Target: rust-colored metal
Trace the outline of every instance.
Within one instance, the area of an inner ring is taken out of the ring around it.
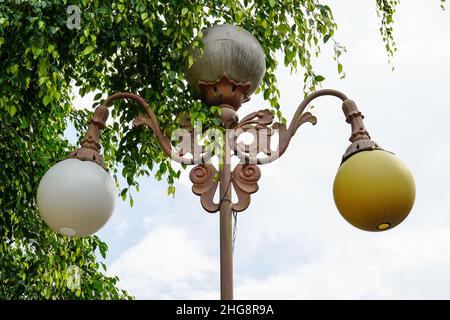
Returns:
[[[315,124],[318,120],[309,112],[305,112],[306,107],[311,101],[320,96],[329,95],[335,96],[343,100],[343,110],[347,121],[352,127],[351,144],[343,157],[343,161],[355,153],[365,150],[374,149],[381,149],[374,141],[370,140],[370,136],[363,123],[363,116],[357,108],[355,103],[339,91],[328,89],[316,91],[305,98],[299,106],[293,117],[289,127],[278,122],[273,123],[274,117],[273,113],[267,109],[251,113],[238,122],[235,112],[246,98],[249,83],[243,84],[234,82],[227,75],[223,75],[216,83],[200,83],[206,102],[213,104],[223,104],[221,118],[225,128],[232,129],[231,141],[227,138],[226,145],[234,155],[240,158],[243,165],[236,167],[230,178],[238,196],[238,201],[232,208],[236,211],[242,211],[249,206],[250,194],[258,191],[257,182],[261,174],[255,165],[259,165],[269,163],[277,159],[286,151],[291,139],[295,134],[300,126],[308,122]],[[217,170],[207,162],[211,154],[204,152],[203,146],[198,145],[187,119],[181,125],[191,131],[191,141],[190,148],[185,148],[178,153],[174,152],[169,138],[165,136],[159,126],[155,113],[146,101],[141,97],[132,93],[119,93],[109,97],[104,104],[96,109],[93,119],[89,123],[88,131],[79,148],[68,156],[84,160],[94,161],[105,168],[100,152],[100,132],[105,126],[108,115],[108,106],[117,99],[132,99],[144,108],[145,112],[133,121],[135,126],[146,125],[151,129],[157,138],[164,153],[176,162],[199,165],[192,170],[190,177],[193,183],[193,192],[200,196],[202,205],[207,212],[218,212],[221,206],[213,201],[218,183],[213,180],[217,178]],[[250,146],[237,141],[238,136],[246,131],[254,135],[254,141]],[[276,131],[280,137],[277,150],[272,150],[270,146],[272,137]],[[202,152],[201,157],[185,158],[186,153],[194,154],[195,147]],[[253,178],[257,177],[255,181],[250,180],[250,175],[241,175],[255,172]]]
[[[221,120],[224,127],[228,129],[230,128],[234,128],[238,123],[239,119],[237,113],[233,107],[229,105],[225,104],[223,104],[222,106],[221,104],[221,109],[219,117]]]
[[[288,127],[284,124],[278,122],[274,123],[265,123],[263,128],[259,123],[257,118],[254,123],[251,123],[245,126],[249,132],[249,126],[254,126],[253,131],[260,140],[262,137],[260,132],[264,129],[267,135],[267,140],[270,144],[270,136],[274,135],[274,130],[277,130],[279,137],[279,142],[276,150],[265,150],[258,144],[259,149],[253,149],[240,143],[235,143],[235,150],[236,156],[240,158],[243,163],[264,164],[272,162],[282,156],[287,149],[288,145],[300,126],[308,122],[315,125],[318,119],[309,112],[305,112],[306,107],[315,99],[322,96],[335,96],[343,101],[343,111],[347,122],[352,126],[352,133],[350,139],[352,143],[348,148],[343,157],[343,162],[356,152],[367,150],[381,149],[377,143],[371,140],[370,136],[363,122],[363,117],[357,108],[355,103],[344,94],[336,90],[330,89],[323,89],[312,93],[305,98],[300,104],[295,113]],[[240,128],[242,123],[250,116],[254,116],[254,112],[242,120],[235,128]],[[262,151],[265,156],[257,156]]]
[[[363,121],[364,117],[357,107],[354,101],[348,99],[343,102],[342,108],[344,113],[346,117],[346,122],[351,124],[352,133],[349,141],[353,142],[361,140],[370,140],[370,136],[364,125]]]
[[[370,150],[385,150],[379,146],[375,141],[371,140],[357,140],[350,145],[345,152],[342,158],[341,164],[349,158],[356,153],[363,151]]]
[[[157,138],[162,149],[165,154],[172,157],[172,147],[169,138],[164,135],[161,130],[158,123],[157,118],[153,110],[147,102],[141,97],[137,95],[132,93],[123,92],[112,95],[106,99],[105,105],[109,107],[113,101],[120,99],[129,99],[134,101],[140,105],[144,109],[146,114],[142,114],[133,121],[133,125],[137,127],[145,124],[151,129]]]
[[[231,180],[234,189],[238,198],[238,202],[233,204],[233,210],[237,212],[241,212],[245,210],[249,206],[250,202],[250,195],[258,191],[259,187],[257,183],[261,176],[261,172],[257,165],[253,164],[238,164],[233,171]]]
[[[192,169],[189,175],[190,179],[193,184],[192,189],[193,193],[201,197],[201,204],[204,209],[208,212],[213,213],[217,212],[220,208],[220,204],[214,203],[214,196],[216,192],[218,184],[219,177],[216,169],[212,164],[207,163],[198,165]]]
[[[381,149],[371,138],[363,123],[363,117],[352,100],[339,91],[327,89],[317,91],[307,96],[299,105],[288,127],[280,122],[273,123],[274,117],[273,113],[267,109],[251,113],[238,122],[234,111],[240,107],[239,99],[233,101],[229,98],[223,99],[222,93],[230,93],[229,87],[233,84],[227,77],[223,77],[215,84],[203,84],[202,91],[204,99],[210,104],[221,105],[226,114],[220,117],[225,128],[232,128],[231,141],[227,138],[225,144],[225,159],[229,160],[232,149],[234,155],[240,158],[241,162],[231,173],[230,162],[226,162],[224,169],[220,171],[220,188],[221,202],[219,203],[220,213],[221,275],[221,299],[232,299],[233,295],[232,255],[231,246],[232,231],[231,222],[232,211],[241,212],[248,208],[252,194],[258,191],[258,183],[261,173],[257,165],[269,163],[281,157],[287,149],[292,138],[300,127],[306,123],[316,124],[318,119],[305,109],[316,98],[330,95],[339,98],[343,101],[343,109],[347,122],[351,125],[352,131],[350,139],[352,143],[343,156],[343,161],[355,153],[364,150]],[[204,182],[202,192],[193,192],[200,195],[203,207],[210,213],[217,209],[217,205],[213,201],[216,186]],[[239,135],[246,132],[253,134],[253,143],[249,145],[238,141]],[[271,139],[276,132],[279,136],[279,142],[276,150],[271,150]],[[232,203],[228,195],[233,187],[237,196],[237,203]]]
[[[255,156],[261,152],[270,156],[272,151],[270,147],[271,140],[274,130],[269,126],[272,124],[274,117],[273,113],[269,109],[266,109],[251,113],[242,119],[237,125],[234,131],[234,142],[233,149],[236,154],[243,153]],[[244,133],[250,133],[253,137],[253,142],[249,145],[237,141],[239,136]]]
[[[343,102],[342,108],[344,113],[346,117],[346,122],[351,125],[352,132],[351,136],[348,140],[353,143],[348,147],[345,153],[342,158],[342,163],[350,157],[356,153],[367,150],[383,150],[376,142],[371,140],[370,136],[364,125],[363,121],[364,117],[357,107],[354,101],[348,99]]]
[[[109,115],[109,109],[103,105],[96,108],[94,112],[93,118],[89,121],[88,125],[88,129],[86,134],[81,143],[81,147],[75,150],[69,154],[68,158],[76,158],[85,161],[90,161],[94,162],[98,164],[106,170],[106,166],[100,153],[101,146],[100,141],[100,134],[102,129],[105,128],[107,119]]]
[[[190,139],[190,143],[184,143],[186,136],[182,135],[178,137],[179,144],[178,145],[178,154],[182,157],[188,154],[191,154],[197,156],[200,154],[205,154],[207,151],[204,145],[200,145],[198,141],[199,137],[198,133],[191,124],[190,115],[186,112],[182,112],[177,116],[177,120],[180,124],[180,129],[186,130]]]
[[[253,123],[246,125],[244,132],[251,132],[256,140],[251,146],[245,145],[242,143],[236,143],[235,146],[236,155],[245,163],[264,164],[270,163],[282,156],[286,150],[292,137],[300,126],[308,122],[314,125],[317,123],[317,119],[310,112],[306,112],[293,117],[290,127],[286,129],[286,125],[278,122],[272,124],[268,123],[258,123],[264,119],[258,119]],[[271,137],[277,132],[279,136],[278,146],[276,150],[270,149]],[[257,155],[261,152],[266,156],[264,158]],[[241,128],[241,123],[238,123],[237,128]],[[264,139],[264,143],[260,142]],[[259,112],[266,111],[267,110],[263,110]]]
[[[225,105],[230,105],[236,112],[240,107],[241,105],[249,100],[248,93],[249,89],[251,85],[251,82],[236,82],[230,78],[227,74],[223,74],[216,82],[211,82],[199,81],[199,87],[201,92],[202,98],[208,105],[214,105],[218,106]]]
[[[132,122],[135,127],[145,125],[151,129],[158,140],[162,151],[174,161],[179,163],[192,165],[195,164],[206,163],[212,155],[209,153],[203,153],[203,150],[199,145],[192,149],[199,150],[197,151],[202,154],[190,158],[184,157],[187,151],[177,152],[173,149],[170,138],[164,135],[160,127],[155,113],[148,103],[141,97],[132,93],[123,92],[112,95],[103,103],[107,106],[110,106],[112,102],[118,99],[130,99],[136,102],[143,107],[145,113],[140,115]]]
[[[133,93],[123,92],[109,96],[104,103],[95,110],[93,119],[89,123],[88,130],[85,137],[82,142],[80,147],[69,154],[69,158],[77,158],[81,160],[93,161],[106,169],[103,159],[99,152],[101,147],[100,142],[100,136],[101,130],[105,127],[109,112],[108,108],[114,100],[123,99],[129,99],[134,101],[144,108],[145,113],[138,116],[133,122],[134,127],[145,125],[152,130],[159,142],[162,151],[173,160],[179,163],[186,164],[197,164],[206,163],[211,156],[211,152],[205,152],[203,148],[197,144],[192,149],[198,150],[198,154],[191,158],[184,157],[186,150],[177,153],[173,148],[169,137],[165,136],[161,130],[155,113],[148,103],[141,97]]]
[[[233,300],[233,233],[232,215],[233,205],[231,196],[232,192],[231,179],[232,174],[231,169],[231,155],[226,145],[223,168],[219,171],[220,181],[220,272],[221,294],[221,300]]]
[[[84,160],[93,161],[105,167],[100,153],[100,131],[105,127],[109,112],[108,107],[114,101],[121,98],[133,100],[143,107],[145,113],[136,118],[133,123],[136,126],[146,125],[153,131],[164,153],[176,162],[196,165],[191,171],[189,177],[193,184],[192,191],[199,196],[202,207],[208,212],[212,213],[220,211],[220,259],[221,299],[229,300],[233,298],[232,212],[241,212],[248,208],[252,194],[258,191],[258,182],[261,176],[259,165],[270,163],[283,155],[299,127],[306,123],[316,124],[317,120],[310,112],[305,112],[307,105],[313,100],[321,96],[331,95],[340,98],[343,102],[342,108],[347,122],[351,125],[352,133],[350,138],[351,144],[341,160],[344,161],[353,154],[364,150],[381,149],[371,138],[363,122],[364,118],[354,102],[338,91],[329,89],[319,90],[307,96],[298,107],[288,127],[284,124],[274,121],[274,114],[267,109],[251,113],[239,122],[236,112],[244,101],[248,100],[247,92],[251,83],[236,83],[225,74],[215,83],[200,82],[202,97],[208,104],[221,106],[220,118],[224,128],[228,129],[225,138],[223,162],[218,171],[209,161],[212,152],[206,152],[204,146],[199,145],[195,138],[195,130],[191,127],[189,119],[185,117],[180,120],[182,128],[187,129],[191,138],[191,143],[186,145],[177,153],[172,146],[170,139],[163,134],[153,110],[143,98],[131,93],[119,93],[111,96],[95,110],[93,119],[89,123],[88,131],[79,148],[68,156]],[[253,134],[254,140],[251,145],[238,142],[239,135],[246,132]],[[276,151],[271,149],[271,141],[276,132],[280,138]],[[231,158],[234,154],[242,161],[232,170]],[[214,199],[219,185],[220,200],[217,204]],[[237,202],[233,203],[231,197],[233,188],[237,196]],[[189,153],[195,156],[189,159],[184,156]]]

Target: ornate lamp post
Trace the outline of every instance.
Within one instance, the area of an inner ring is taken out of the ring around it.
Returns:
[[[220,211],[220,278],[222,299],[233,299],[232,212],[243,212],[250,205],[250,195],[258,191],[258,181],[261,175],[259,166],[276,160],[285,152],[291,140],[301,125],[308,122],[314,125],[317,120],[310,112],[304,112],[307,105],[316,98],[327,95],[334,96],[342,100],[342,107],[346,120],[351,126],[350,145],[344,155],[336,176],[333,189],[336,206],[344,218],[354,226],[367,231],[380,231],[392,228],[404,220],[412,208],[415,197],[414,180],[409,170],[391,153],[380,148],[370,137],[356,104],[341,92],[329,89],[317,91],[304,98],[288,126],[274,121],[273,113],[267,109],[251,113],[239,121],[236,112],[260,84],[265,72],[265,57],[257,40],[245,30],[229,25],[218,25],[207,30],[203,39],[205,45],[203,56],[194,51],[195,62],[187,72],[188,81],[208,105],[221,106],[220,118],[226,131],[225,142],[222,146],[223,164],[217,169],[210,161],[212,153],[199,144],[191,127],[188,138],[194,139],[180,149],[172,145],[171,139],[162,133],[155,114],[149,105],[140,97],[132,93],[119,93],[111,96],[95,110],[93,119],[89,123],[89,129],[79,148],[69,154],[69,158],[53,166],[42,178],[38,191],[37,200],[41,215],[48,225],[55,231],[68,236],[85,236],[94,233],[104,225],[111,215],[114,207],[114,185],[106,170],[100,152],[100,130],[104,128],[108,115],[108,108],[116,99],[131,99],[143,107],[143,114],[133,121],[135,126],[146,125],[154,132],[164,153],[174,161],[195,166],[190,173],[194,193],[200,197],[201,204],[206,211],[212,213]],[[254,138],[252,144],[244,144],[236,139],[244,132],[251,133]],[[271,149],[271,138],[278,132],[278,146],[276,150]],[[238,157],[241,162],[232,169],[230,157]],[[219,186],[219,202],[215,202],[214,197]],[[232,201],[232,189],[236,194],[236,201]]]

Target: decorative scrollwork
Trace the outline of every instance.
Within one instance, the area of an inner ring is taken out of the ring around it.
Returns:
[[[171,141],[167,136],[163,135],[156,120],[155,120],[147,114],[140,114],[133,122],[133,126],[136,127],[144,125],[148,126],[153,132],[158,139],[163,152],[167,155],[171,157],[171,159],[179,163],[190,164],[197,164],[206,162],[212,155],[203,146],[198,144],[196,132],[186,119],[182,123],[182,125],[179,130],[186,130],[177,132],[182,135],[177,136],[176,134],[173,136],[179,139],[179,144],[175,147],[173,147]],[[191,154],[192,158],[187,158],[185,154]]]
[[[274,130],[269,126],[272,124],[274,117],[273,113],[268,109],[264,109],[250,114],[243,118],[238,124],[234,130],[234,150],[236,154],[243,153],[251,156],[255,156],[262,151],[265,155],[269,155],[273,152],[270,147],[272,134],[273,136]],[[249,133],[253,135],[253,142],[250,144],[245,144],[242,142],[237,142],[238,137],[243,133]]]
[[[220,204],[216,204],[214,201],[214,197],[218,184],[217,171],[213,165],[208,163],[198,165],[191,170],[189,177],[193,185],[192,189],[193,193],[201,197],[201,204],[203,208],[207,211],[211,213],[217,212],[220,208]]]
[[[364,126],[363,117],[353,101],[349,100],[345,95],[335,90],[326,89],[317,91],[307,96],[299,105],[288,128],[284,123],[274,122],[274,115],[271,110],[266,109],[250,113],[239,122],[235,111],[245,99],[249,83],[235,83],[225,76],[220,81],[212,83],[201,83],[203,96],[222,106],[220,118],[224,127],[231,130],[226,131],[223,159],[230,166],[231,156],[237,156],[241,161],[231,173],[230,182],[236,193],[238,200],[232,206],[235,211],[239,212],[245,210],[250,204],[250,195],[258,191],[258,183],[261,173],[257,165],[269,163],[282,156],[300,126],[308,122],[315,125],[318,119],[309,112],[305,112],[307,105],[316,98],[326,95],[336,96],[343,101],[343,110],[347,121],[352,127],[351,145],[344,156],[343,160],[360,150],[373,149],[379,149],[378,145],[370,140],[370,136]],[[218,187],[218,171],[209,161],[213,154],[212,149],[200,144],[196,138],[198,134],[191,125],[188,116],[182,114],[179,119],[181,132],[174,135],[180,141],[173,147],[171,139],[162,132],[155,113],[148,103],[142,98],[132,93],[119,93],[109,97],[94,113],[94,118],[89,124],[89,128],[80,148],[71,153],[69,156],[96,162],[104,167],[100,152],[100,131],[105,125],[108,114],[107,108],[116,99],[132,99],[144,108],[145,113],[136,118],[133,123],[136,126],[146,125],[152,130],[164,153],[174,161],[185,164],[198,165],[190,171],[190,179],[193,184],[192,190],[195,194],[200,196],[202,205],[205,210],[212,213],[219,211],[221,203],[214,203],[214,197]],[[244,133],[251,133],[254,138],[251,144],[237,142],[239,136]],[[279,139],[276,150],[271,150],[271,140],[276,133]],[[222,200],[231,201],[228,196]],[[193,158],[185,157],[189,153]]]
[[[290,126],[290,128],[289,133],[291,137],[295,134],[298,128],[302,125],[308,122],[314,125],[317,123],[317,118],[309,112],[305,112],[298,116],[299,117],[294,117]]]
[[[157,123],[154,122],[148,115],[144,114],[140,114],[137,118],[134,119],[133,123],[133,127],[137,127],[145,125],[149,127],[158,137],[161,136],[160,143],[161,141],[161,147],[165,150],[169,150],[171,149],[170,142],[169,138],[163,135],[162,134]]]
[[[250,195],[258,191],[259,187],[257,183],[261,176],[260,170],[257,165],[251,164],[240,164],[235,167],[232,173],[232,179],[231,177],[232,184],[238,198],[238,202],[233,204],[233,210],[237,212],[243,211],[249,206],[250,202]]]
[[[184,130],[181,135],[177,137],[179,140],[179,145],[177,146],[179,149],[179,153],[182,157],[188,154],[199,156],[200,154],[204,154],[208,152],[205,147],[205,146],[198,143],[199,138],[199,134],[192,125],[190,117],[188,113],[183,113],[177,116],[180,123],[180,129]],[[189,141],[184,141],[187,137]]]
[[[286,150],[292,137],[300,126],[308,122],[315,125],[318,119],[309,112],[296,113],[288,129],[285,124],[277,122],[272,124],[274,117],[270,110],[267,109],[252,113],[247,116],[237,125],[236,129],[253,134],[254,138],[252,144],[248,145],[236,141],[240,133],[239,131],[236,132],[234,146],[235,153],[244,163],[261,164],[269,163],[279,158]],[[272,136],[277,132],[279,138],[277,150],[271,150],[271,144]],[[257,157],[261,152],[267,157]]]
[[[244,130],[249,129],[254,127],[257,129],[267,129],[269,125],[273,122],[274,116],[272,112],[268,109],[264,109],[256,112],[251,113],[242,119],[238,124],[236,128],[236,129],[240,129]]]

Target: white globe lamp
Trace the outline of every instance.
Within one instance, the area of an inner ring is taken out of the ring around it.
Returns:
[[[116,194],[115,185],[113,180],[106,170],[96,163],[89,161],[84,161],[74,158],[70,158],[57,163],[46,172],[39,184],[37,195],[37,203],[39,210],[41,216],[50,228],[59,233],[71,237],[81,237],[92,235],[105,225],[111,216],[114,209]]]

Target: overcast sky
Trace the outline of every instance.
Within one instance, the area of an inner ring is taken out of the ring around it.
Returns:
[[[383,233],[369,233],[354,228],[341,217],[334,204],[332,193],[332,185],[342,155],[349,143],[350,128],[344,121],[340,100],[326,96],[315,102],[313,112],[319,118],[316,126],[305,125],[300,128],[283,157],[273,164],[263,166],[259,192],[252,196],[251,207],[239,215],[235,253],[235,299],[381,299],[450,298],[450,128],[448,119],[450,115],[450,13],[440,10],[438,0],[429,1],[411,0],[401,2],[395,21],[395,37],[399,50],[394,59],[395,71],[391,71],[379,33],[374,1],[331,0],[323,2],[331,6],[339,28],[335,38],[349,50],[341,59],[348,77],[340,81],[332,58],[332,47],[325,47],[315,65],[318,73],[327,76],[323,86],[341,90],[357,103],[365,118],[366,125],[373,139],[386,149],[394,152],[412,170],[416,183],[416,203],[408,218],[396,228]],[[107,262],[109,273],[120,277],[120,286],[140,299],[217,299],[219,295],[219,214],[205,214],[197,197],[192,192],[187,170],[176,184],[177,190],[175,199],[166,196],[166,183],[142,178],[140,193],[135,195],[135,207],[118,201],[114,215],[109,222],[98,234],[110,247]],[[302,97],[302,76],[290,74],[281,64],[277,72],[283,112],[289,122]],[[239,110],[241,118],[247,113],[268,107],[261,97],[255,96]],[[78,99],[78,104],[91,104],[88,98]]]

